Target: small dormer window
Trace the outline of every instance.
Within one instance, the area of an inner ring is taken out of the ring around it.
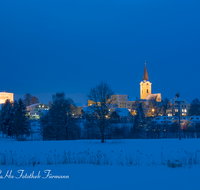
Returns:
[[[147,92],[148,94],[148,90],[147,88]]]

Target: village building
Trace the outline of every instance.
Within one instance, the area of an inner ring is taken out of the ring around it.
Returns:
[[[45,104],[41,103],[36,103],[38,104],[34,104],[26,107],[28,114],[28,115],[30,118],[31,119],[40,119],[40,118],[44,112],[49,110],[49,106]]]
[[[14,94],[9,92],[7,92],[3,91],[5,92],[0,92],[0,104],[5,104],[6,100],[9,100],[12,104],[14,101]]]

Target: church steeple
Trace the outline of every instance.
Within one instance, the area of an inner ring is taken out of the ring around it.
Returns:
[[[146,60],[145,62],[145,68],[143,78],[144,81],[148,81],[149,80],[146,66]]]

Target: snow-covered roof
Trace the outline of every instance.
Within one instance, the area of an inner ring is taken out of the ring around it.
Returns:
[[[130,116],[130,113],[128,109],[126,108],[116,108],[115,110],[117,114],[121,117],[126,117]]]
[[[83,109],[82,109],[86,114],[90,114],[94,113],[94,105],[90,105],[92,106],[83,107]]]
[[[178,121],[179,119],[179,117],[177,116],[159,116],[153,119],[155,120],[152,120],[158,122],[156,123],[161,123],[165,122],[166,124],[166,121],[172,121],[170,122]],[[186,116],[188,117],[181,116],[181,121],[184,122],[191,122],[189,121],[194,122],[200,122],[200,116]]]
[[[199,121],[200,123],[200,116],[188,116],[188,118],[187,116],[188,120],[193,121]]]
[[[180,97],[178,98],[175,97],[173,98],[169,101],[173,104],[175,104],[175,101],[178,101],[176,100],[180,101],[181,99],[181,104],[190,104],[190,103],[186,101],[183,97]]]
[[[37,104],[33,104],[26,107],[32,107],[36,106],[40,104],[43,104],[41,103],[35,103]]]
[[[0,94],[4,93],[5,94],[14,94],[10,92],[7,92],[3,91],[5,92],[0,92]]]
[[[145,99],[149,100],[154,99],[156,99],[158,95],[159,94],[148,94]]]

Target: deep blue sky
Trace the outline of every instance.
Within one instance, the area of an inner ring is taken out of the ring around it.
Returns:
[[[10,90],[16,94],[16,98],[23,96],[28,92],[39,97],[40,101],[47,103],[51,98],[52,93],[63,91],[77,102],[85,103],[86,95],[91,87],[99,83],[100,80],[107,81],[112,87],[115,92],[121,92],[133,96],[139,97],[139,84],[142,79],[144,70],[144,63],[146,60],[150,82],[152,82],[152,93],[162,93],[162,97],[172,98],[178,89],[181,94],[186,100],[190,101],[196,97],[200,98],[200,87],[199,83],[200,69],[200,0],[135,0],[120,1],[116,0],[58,0],[54,1],[48,0],[2,0],[0,3],[0,56],[1,72],[0,79],[1,81],[0,90]]]

